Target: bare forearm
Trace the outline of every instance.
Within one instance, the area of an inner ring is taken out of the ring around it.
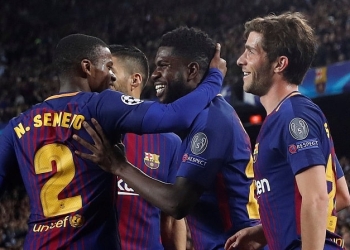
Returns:
[[[185,220],[184,219],[178,220],[177,220],[170,216],[163,213],[161,219],[162,217],[161,224],[161,233],[162,243],[164,247],[164,249],[169,250],[182,250],[186,248],[186,244],[187,236]]]
[[[344,176],[340,178],[337,181],[336,186],[337,184],[336,199],[336,211],[338,212],[345,208],[346,208],[350,206],[350,199],[349,190]]]
[[[326,182],[325,169],[323,165],[317,165],[311,167],[304,171],[296,175],[296,181],[302,198],[300,215],[302,246],[302,250],[313,250],[324,249],[326,229],[327,225],[328,205],[329,201]]]
[[[301,209],[301,226],[302,250],[311,250],[324,249],[324,241],[326,233],[327,219],[327,210],[328,200],[322,199],[313,202],[310,200],[303,203]]]
[[[161,209],[162,211],[175,217],[177,213],[177,198],[174,191],[173,184],[165,183],[155,179],[147,175],[137,168],[130,163],[126,162],[119,166],[115,172],[114,170],[114,174],[117,175],[125,181],[129,186],[133,188],[136,193],[155,206]]]

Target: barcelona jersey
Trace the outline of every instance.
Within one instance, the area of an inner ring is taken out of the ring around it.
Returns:
[[[209,104],[207,108],[198,115],[191,127],[188,135],[183,141],[181,150],[182,158],[177,175],[194,181],[205,190],[187,217],[195,249],[223,249],[226,240],[240,229],[260,223],[259,219],[257,202],[254,196],[253,170],[250,140],[234,109],[226,102],[222,96],[218,96]]]
[[[76,134],[93,144],[92,139],[82,127],[82,123],[96,117],[112,144],[118,142],[122,133],[130,132],[135,133],[151,133],[166,132],[189,127],[196,116],[219,91],[222,83],[222,73],[216,69],[211,69],[207,78],[195,90],[171,104],[163,104],[147,101],[141,101],[114,91],[106,90],[100,93],[81,92],[73,93],[63,93],[51,97],[11,120],[0,137],[0,186],[2,191],[7,176],[18,166],[27,192],[29,196],[30,206],[29,229],[24,245],[26,249],[120,249],[120,241],[118,232],[116,204],[116,177],[104,171],[90,161],[81,158],[74,154],[74,150],[90,153],[73,139],[71,135]]]
[[[147,250],[160,250],[164,249],[161,240],[160,222],[161,222],[161,210],[149,203],[141,197],[121,179],[118,179],[118,193],[117,208],[119,216],[119,230],[121,238],[122,250],[142,249]],[[174,183],[179,161],[179,152],[181,141],[177,135],[172,133],[150,134],[139,135],[127,133],[124,138],[125,151],[128,160],[134,165],[151,177],[164,182],[170,183]]]
[[[301,245],[301,235],[300,220],[301,198],[294,176],[314,165],[324,165],[329,196],[327,234],[325,242],[325,249],[341,249],[336,243],[342,242],[339,236],[334,233],[337,221],[335,210],[335,200],[337,173],[337,161],[328,123],[320,108],[305,96],[295,92],[281,102],[275,110],[266,117],[258,136],[253,154],[256,185],[256,194],[258,199],[260,215],[265,235],[270,249],[280,250],[285,249],[299,249]]]

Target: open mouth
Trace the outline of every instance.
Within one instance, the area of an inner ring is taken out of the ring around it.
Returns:
[[[243,72],[243,76],[244,78],[250,75],[252,73],[248,72]]]
[[[161,95],[164,91],[165,89],[165,85],[161,84],[157,84],[159,85],[155,85],[155,88],[157,96]]]

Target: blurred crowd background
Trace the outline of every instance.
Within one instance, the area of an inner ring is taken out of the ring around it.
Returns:
[[[53,0],[49,1],[39,0],[7,0],[1,3],[0,18],[0,129],[14,116],[56,92],[58,88],[58,81],[51,63],[55,46],[62,37],[74,33],[81,33],[96,36],[109,43],[131,44],[143,50],[150,60],[151,70],[158,42],[162,34],[181,25],[201,28],[222,45],[222,57],[226,59],[228,68],[224,84],[229,87],[231,94],[229,100],[234,107],[244,106],[241,69],[237,67],[236,61],[243,49],[244,42],[243,38],[244,22],[255,17],[273,13],[278,14],[285,11],[300,11],[305,15],[316,32],[319,44],[316,57],[311,67],[317,67],[350,60],[350,0],[251,0],[247,1],[229,0],[157,0],[105,0],[101,1],[85,0]],[[21,184],[18,179],[13,186],[8,188],[0,202],[0,249],[21,249],[27,226],[26,222],[29,215],[29,203]],[[350,249],[350,209],[339,213],[338,230],[347,240],[347,249]],[[348,146],[339,157],[348,181],[350,180],[349,150]],[[192,248],[189,240],[188,249]]]

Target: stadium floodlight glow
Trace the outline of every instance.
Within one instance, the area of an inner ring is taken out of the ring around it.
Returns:
[[[262,116],[259,114],[254,114],[256,115],[251,115],[249,118],[249,120],[250,124],[254,125],[258,125],[262,123]]]

